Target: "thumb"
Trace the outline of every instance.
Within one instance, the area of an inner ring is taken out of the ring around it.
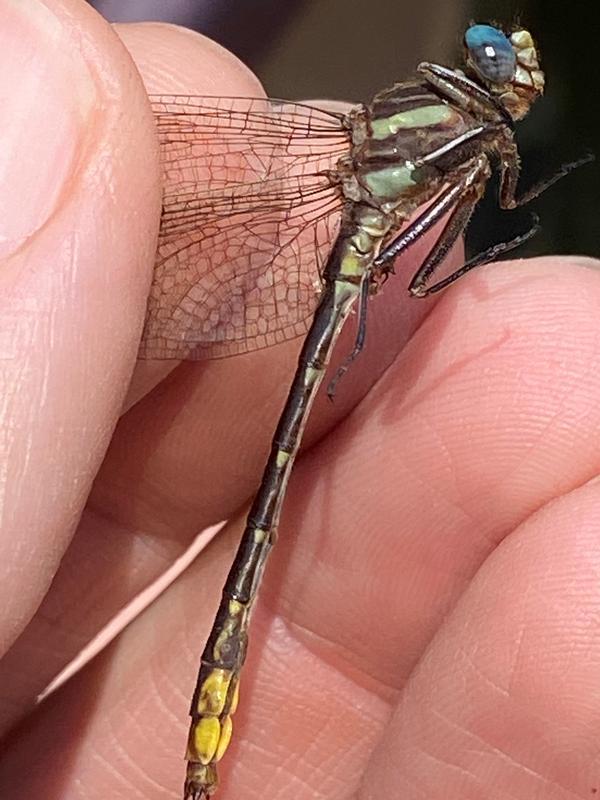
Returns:
[[[3,0],[0,34],[0,106],[4,118],[0,135],[0,540],[0,653],[5,650],[32,616],[51,581],[75,525],[110,436],[134,362],[152,268],[160,209],[159,169],[153,121],[142,85],[127,53],[109,26],[82,0]]]

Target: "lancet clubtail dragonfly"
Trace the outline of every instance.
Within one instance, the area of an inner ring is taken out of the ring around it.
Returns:
[[[203,655],[192,703],[185,798],[197,800],[211,796],[217,785],[217,764],[228,747],[238,695],[239,676],[246,654],[249,618],[277,527],[286,486],[314,397],[321,382],[337,336],[354,303],[359,300],[359,331],[352,359],[363,345],[367,297],[378,290],[391,271],[394,258],[444,219],[441,234],[408,286],[414,296],[425,296],[448,285],[469,270],[519,245],[535,232],[536,227],[479,255],[445,278],[431,284],[433,274],[465,228],[495,166],[500,170],[499,204],[507,210],[527,202],[577,164],[566,165],[552,179],[517,198],[519,157],[513,134],[514,123],[524,117],[545,88],[532,35],[520,28],[506,34],[496,27],[475,24],[465,32],[465,71],[422,62],[415,78],[380,92],[370,103],[342,116],[305,105],[260,99],[160,96],[152,97],[168,184],[177,188],[165,195],[157,266],[140,353],[142,357],[185,359],[223,356],[265,346],[307,332],[293,382],[273,439],[270,453]],[[327,257],[327,243],[336,232],[335,244]]]

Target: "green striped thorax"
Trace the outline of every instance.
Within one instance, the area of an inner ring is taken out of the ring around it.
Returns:
[[[400,207],[406,216],[419,204],[425,184],[433,190],[443,182],[447,164],[443,159],[434,165],[422,162],[423,156],[437,150],[479,124],[468,112],[452,105],[442,98],[424,81],[415,80],[396,85],[376,95],[368,108],[360,109],[352,115],[353,135],[352,167],[343,185],[346,196],[356,201],[361,199],[378,206],[388,213]],[[453,159],[460,155],[455,150],[452,155]]]

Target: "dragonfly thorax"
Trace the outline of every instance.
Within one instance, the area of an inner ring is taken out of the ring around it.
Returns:
[[[469,157],[472,149],[468,141],[469,131],[478,129],[479,123],[468,110],[451,105],[425,81],[414,80],[395,85],[377,94],[369,106],[353,116],[353,145],[351,159],[340,159],[338,166],[344,196],[353,202],[362,201],[405,220],[422,203],[435,194],[443,183],[449,170]],[[464,147],[453,144],[462,136],[468,137]],[[435,160],[429,160],[431,153],[441,153]],[[443,149],[449,148],[444,156]]]

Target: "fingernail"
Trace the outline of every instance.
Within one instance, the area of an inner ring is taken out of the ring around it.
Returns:
[[[52,216],[64,200],[70,179],[77,168],[88,119],[94,107],[96,91],[94,80],[80,53],[75,35],[51,9],[38,0],[3,0],[0,31],[0,259],[20,249]]]

